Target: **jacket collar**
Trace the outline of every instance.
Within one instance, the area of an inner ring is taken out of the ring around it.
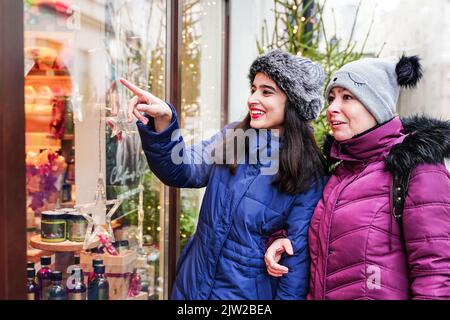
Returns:
[[[395,118],[390,122],[386,123],[388,130],[383,131],[381,126],[363,135],[342,143],[346,147],[338,151],[338,144],[331,135],[327,135],[324,142],[323,149],[329,165],[332,166],[335,162],[340,160],[359,161],[372,155],[379,156],[378,151],[384,155],[388,152],[385,162],[385,169],[392,173],[405,174],[410,170],[420,164],[434,164],[443,163],[446,158],[450,158],[450,121],[439,120],[424,116],[411,116],[400,119],[403,130],[401,130],[398,122],[399,118]],[[382,142],[377,142],[377,139],[370,141],[370,138],[381,138]],[[399,134],[399,143],[395,140],[396,132]],[[379,136],[380,132],[389,135],[386,137],[383,135]],[[365,143],[358,146],[357,141]],[[388,148],[389,142],[392,141],[392,146]]]
[[[393,146],[402,142],[406,137],[402,123],[398,116],[390,121],[376,128],[354,138],[342,142],[334,141],[330,153],[331,159],[365,163],[373,161],[378,161],[386,157]]]

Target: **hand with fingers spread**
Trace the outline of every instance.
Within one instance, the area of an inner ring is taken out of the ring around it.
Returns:
[[[280,277],[289,272],[288,268],[277,263],[280,261],[280,260],[283,253],[285,252],[290,255],[293,255],[293,250],[292,245],[290,239],[285,238],[275,240],[267,250],[264,258],[266,265],[268,274],[275,277]]]
[[[148,120],[142,113],[146,114],[155,119],[155,128],[156,132],[160,132],[164,130],[169,126],[172,119],[172,110],[164,101],[148,92],[139,88],[135,85],[124,79],[120,79],[120,82],[135,95],[128,103],[128,121],[132,123],[133,115],[144,124],[148,124]]]

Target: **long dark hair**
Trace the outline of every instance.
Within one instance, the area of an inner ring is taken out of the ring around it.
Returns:
[[[301,118],[296,108],[288,99],[286,104],[285,113],[283,142],[280,156],[279,171],[272,183],[281,191],[293,195],[306,192],[311,186],[311,184],[317,181],[327,173],[327,166],[326,161],[315,140],[312,129],[308,123]],[[251,118],[248,114],[245,119],[236,125],[233,129],[239,129],[246,130],[251,128],[250,124]],[[234,164],[225,164],[233,175],[236,173],[237,166],[236,148],[235,150]],[[248,145],[244,146],[247,151]],[[238,144],[234,144],[237,149]]]

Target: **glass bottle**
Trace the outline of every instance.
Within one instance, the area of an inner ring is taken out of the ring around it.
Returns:
[[[75,148],[72,148],[71,152],[70,157],[67,163],[67,170],[65,179],[65,183],[68,184],[73,185],[75,182]]]
[[[27,269],[30,268],[35,269],[35,263],[33,262],[27,262]]]
[[[86,293],[87,289],[85,284],[84,283],[84,275],[82,269],[78,267],[75,267],[72,272],[70,279],[74,280],[72,281],[74,282],[70,282],[69,281],[67,290],[68,294],[68,299],[71,300],[86,300]]]
[[[137,269],[135,268],[131,276],[130,280],[130,284],[128,294],[129,297],[133,297],[139,295],[142,289],[142,286],[141,277]]]
[[[47,300],[46,289],[50,286],[51,282],[50,278],[52,271],[49,266],[50,266],[51,262],[51,257],[47,256],[43,256],[45,257],[41,257],[41,268],[38,272],[37,275],[39,288],[40,292],[39,291],[39,296],[41,300]]]
[[[70,202],[74,200],[72,196],[72,187],[74,186],[75,180],[75,157],[74,152],[75,152],[74,148],[72,148],[69,159],[67,161],[67,168],[65,173],[64,182],[62,188],[62,202]]]
[[[27,268],[27,299],[30,300],[39,300],[39,287],[35,280],[36,274],[35,269],[33,268]]]
[[[89,283],[94,279],[94,269],[96,265],[103,265],[103,260],[101,259],[93,259],[92,262],[92,270],[89,274],[88,279],[88,285],[89,287]]]
[[[74,268],[80,267],[80,256],[78,255],[74,255]]]
[[[69,276],[73,275],[75,269],[77,268],[81,268],[80,263],[80,256],[78,255],[74,255],[73,264],[69,266],[68,265],[67,272],[68,276],[71,277]]]
[[[129,251],[129,241],[127,240],[117,240],[113,245],[117,250],[119,253],[120,254],[124,254],[128,249]]]
[[[96,265],[94,268],[94,279],[89,283],[88,292],[88,300],[109,300],[109,284],[106,278],[105,273],[105,265]]]
[[[54,271],[51,275],[51,283],[50,287],[47,288],[47,292],[48,300],[67,300],[67,296],[66,290],[63,284],[62,283],[62,272],[58,271]]]

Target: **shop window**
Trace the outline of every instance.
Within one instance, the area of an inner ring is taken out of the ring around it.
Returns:
[[[94,256],[102,258],[110,288],[109,299],[164,299],[164,206],[165,188],[149,170],[143,154],[135,125],[126,123],[127,100],[131,97],[117,82],[121,76],[164,98],[165,88],[166,40],[166,1],[117,1],[113,0],[93,1],[50,1],[28,0],[24,2],[25,48],[25,83],[27,195],[28,260],[35,263],[34,268],[40,270],[44,255],[51,258],[51,269],[62,272],[63,284],[69,286],[72,280],[70,272],[76,264],[81,266],[87,280]],[[93,218],[94,225],[101,225],[101,230],[113,230],[108,243],[102,245],[94,235],[91,242],[85,239],[86,229],[90,227],[86,215]],[[106,212],[113,214],[110,221],[96,221],[98,210],[106,210],[99,204],[103,198],[116,201],[107,206]],[[52,298],[51,294],[44,290],[39,298]],[[97,200],[97,205],[87,206]]]

